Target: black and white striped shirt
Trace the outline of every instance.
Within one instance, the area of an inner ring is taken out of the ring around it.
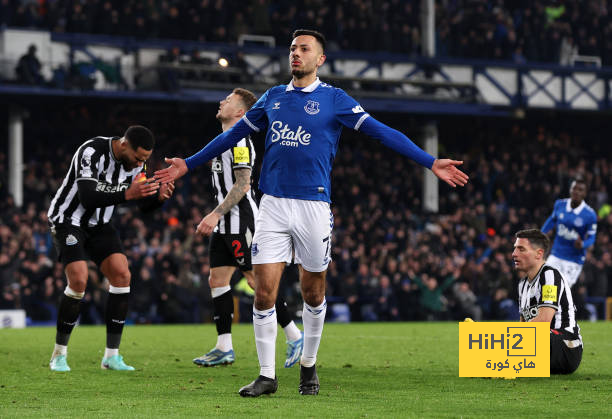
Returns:
[[[556,310],[555,314],[549,327],[573,339],[578,339],[582,340],[580,333],[580,328],[577,323],[575,315],[576,311],[570,288],[560,272],[556,269],[548,265],[544,264],[540,269],[535,278],[530,282],[527,277],[520,280],[518,289],[519,293],[519,307],[520,313],[526,322],[537,316],[539,307],[550,307]]]
[[[72,158],[69,170],[56,194],[52,201],[47,215],[50,222],[54,224],[70,224],[81,227],[91,227],[110,222],[115,205],[99,208],[87,209],[80,203],[77,182],[97,182],[96,190],[110,193],[126,190],[132,182],[133,178],[143,170],[139,167],[126,171],[120,161],[116,159],[112,151],[111,141],[120,137],[95,137],[82,144]]]
[[[236,145],[212,160],[212,182],[215,189],[215,193],[218,204],[222,203],[235,182],[234,169],[247,168],[252,170],[255,160],[255,150],[252,141],[249,136],[239,141]],[[217,227],[217,231],[221,234],[253,234],[254,230],[254,225],[258,210],[252,186],[251,188],[240,201],[240,202],[221,218]]]

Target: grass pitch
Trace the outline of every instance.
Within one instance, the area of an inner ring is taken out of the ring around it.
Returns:
[[[298,395],[299,366],[283,369],[285,347],[283,332],[279,330],[277,354],[278,393],[251,399],[241,398],[236,391],[259,375],[252,325],[234,325],[233,337],[237,360],[232,366],[199,369],[191,360],[209,350],[217,339],[214,325],[157,326],[129,326],[125,329],[121,350],[126,362],[136,368],[135,372],[104,371],[99,368],[105,341],[105,327],[76,327],[71,339],[68,359],[72,372],[54,374],[47,367],[54,340],[55,328],[0,329],[0,417],[214,417],[411,417],[612,417],[612,323],[585,323],[581,324],[586,345],[582,365],[574,375],[508,380],[458,377],[458,323],[394,323],[326,324],[319,353],[318,368],[322,388],[318,397]]]

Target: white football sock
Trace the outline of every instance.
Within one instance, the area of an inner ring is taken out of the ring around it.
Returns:
[[[67,346],[63,345],[55,344],[51,359],[52,359],[57,356],[62,355],[67,355]]]
[[[218,336],[217,343],[215,347],[223,352],[227,352],[232,349],[233,349],[232,341],[232,337],[231,333],[227,333],[219,335]]]
[[[301,336],[301,332],[294,322],[295,321],[291,321],[285,328],[284,326],[284,331],[286,338],[287,341],[294,341],[300,338]]]
[[[229,285],[226,286],[211,288],[211,294],[212,298],[216,298],[222,295],[231,290],[231,286]]]
[[[253,321],[257,352],[260,366],[260,375],[273,379],[275,378],[275,353],[277,330],[277,318],[275,306],[269,309],[260,311],[253,306]]]
[[[114,349],[109,348],[105,348],[104,358],[108,358],[112,356],[120,354],[119,353],[119,349],[117,348],[112,348]]]
[[[300,363],[306,367],[312,367],[316,362],[317,353],[321,338],[327,306],[325,298],[319,307],[311,307],[304,301],[302,319],[303,317],[304,337],[304,345]]]

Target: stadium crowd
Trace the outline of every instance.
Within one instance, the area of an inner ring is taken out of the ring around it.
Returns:
[[[109,34],[138,38],[162,38],[214,42],[235,42],[242,33],[272,36],[282,46],[296,27],[316,27],[326,34],[330,42],[330,50],[388,51],[414,55],[420,55],[420,0],[333,0],[316,0],[288,1],[252,0],[245,2],[234,0],[149,1],[89,0],[78,1],[66,0],[0,0],[0,26],[38,28],[59,32]],[[612,65],[612,19],[608,13],[607,0],[436,0],[436,15],[437,56],[510,60],[516,62],[551,62],[568,64],[571,56],[577,54],[600,57],[605,65]]]
[[[585,177],[590,187],[587,201],[599,214],[597,242],[588,255],[583,274],[574,291],[580,318],[602,317],[602,305],[585,303],[612,295],[612,214],[610,208],[612,164],[609,160],[610,150],[597,125],[579,130],[560,124],[469,119],[448,121],[440,124],[441,155],[461,156],[471,179],[466,188],[452,189],[440,186],[440,213],[424,213],[421,202],[423,171],[417,165],[352,131],[344,131],[333,174],[332,207],[334,214],[333,259],[328,272],[329,319],[359,321],[394,320],[503,319],[518,319],[516,276],[510,264],[514,233],[521,228],[540,227],[551,211],[555,199],[567,196],[570,180],[579,175]],[[66,286],[62,270],[56,259],[45,216],[50,200],[68,167],[75,148],[88,136],[114,134],[113,127],[127,126],[128,119],[119,112],[109,120],[94,117],[99,110],[77,107],[50,118],[38,124],[27,124],[27,150],[24,205],[18,209],[7,191],[6,177],[0,181],[0,309],[23,308],[32,321],[43,322],[55,319],[55,302]],[[114,215],[130,262],[133,286],[130,321],[144,323],[210,321],[212,308],[208,278],[208,240],[194,234],[201,217],[212,209],[210,174],[203,168],[179,181],[174,197],[159,211],[143,216],[135,206],[120,206]],[[151,116],[151,126],[159,141],[148,171],[161,167],[163,156],[186,155],[200,148],[203,135],[210,138],[220,130],[215,120],[178,120],[174,113]],[[92,264],[81,323],[101,323],[108,284]],[[295,269],[291,269],[283,282],[281,290],[297,309],[299,293]],[[247,312],[252,302],[248,294],[235,290]],[[7,175],[7,155],[0,151],[0,175]],[[418,139],[417,131],[406,133]]]

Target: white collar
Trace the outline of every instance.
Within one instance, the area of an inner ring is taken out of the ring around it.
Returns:
[[[313,92],[321,83],[320,79],[317,77],[315,81],[309,85],[301,89],[301,91],[306,92]],[[287,85],[286,90],[286,92],[296,90],[293,84],[293,80],[291,80],[291,82]]]
[[[576,215],[579,214],[586,205],[585,201],[583,200],[576,208],[572,209],[571,204],[571,198],[568,198],[566,204],[566,211],[569,212],[574,212]]]

